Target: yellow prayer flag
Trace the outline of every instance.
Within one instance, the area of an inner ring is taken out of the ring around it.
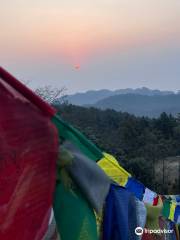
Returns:
[[[172,221],[174,221],[174,216],[176,205],[176,203],[172,201],[171,204],[170,208],[169,219]]]
[[[128,177],[131,176],[126,170],[121,167],[117,161],[112,155],[105,153],[103,153],[104,157],[96,163],[104,170],[104,171],[109,177],[121,186],[125,186],[128,180]]]

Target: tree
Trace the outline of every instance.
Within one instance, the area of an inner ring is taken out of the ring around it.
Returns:
[[[59,105],[60,104],[65,103],[66,99],[66,95],[67,97],[66,93],[65,95],[66,89],[65,87],[58,89],[60,88],[55,88],[50,85],[45,85],[47,86],[37,88],[35,91],[36,94],[40,96],[40,97],[46,101],[51,104],[54,104],[57,100]]]

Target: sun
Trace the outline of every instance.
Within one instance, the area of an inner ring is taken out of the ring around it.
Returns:
[[[80,68],[80,64],[75,64],[74,68],[77,70],[81,69]]]

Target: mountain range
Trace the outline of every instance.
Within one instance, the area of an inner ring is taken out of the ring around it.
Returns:
[[[144,88],[131,89],[131,88],[115,90],[107,90],[105,89],[93,91],[89,91],[82,93],[77,93],[72,95],[68,95],[67,98],[68,103],[81,106],[88,107],[93,107],[101,109],[112,109],[116,111],[127,112],[134,115],[139,116],[158,117],[163,111],[169,114],[176,115],[180,112],[180,94],[172,91],[167,91],[153,90],[148,88],[142,87]]]
[[[109,90],[105,89],[99,90],[92,90],[85,92],[80,93],[76,93],[72,95],[68,95],[67,98],[68,102],[72,104],[81,106],[89,104],[94,104],[99,101],[103,99],[107,98],[111,96],[126,94],[136,94],[150,96],[160,95],[161,96],[173,94],[175,93],[172,91],[166,91],[154,90],[144,87],[135,89],[130,88],[114,90]]]
[[[162,112],[166,112],[168,114],[177,115],[180,111],[180,94],[162,95],[149,96],[133,94],[123,94],[125,95],[120,95],[112,96],[97,102],[93,105],[94,107],[102,109],[113,109],[117,111],[126,112],[138,116],[159,117]]]

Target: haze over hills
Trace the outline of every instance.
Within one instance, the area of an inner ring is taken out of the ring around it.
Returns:
[[[71,95],[67,95],[67,99],[70,104],[88,107],[93,107],[101,109],[112,109],[117,111],[126,112],[139,116],[158,117],[162,112],[166,112],[168,114],[177,115],[180,111],[180,94],[172,91],[166,91],[154,90],[144,87],[140,88],[134,89],[129,88],[116,90],[107,90],[105,89],[93,91],[89,91],[82,93],[78,93]]]
[[[127,112],[134,115],[138,116],[159,117],[162,112],[166,112],[168,114],[177,115],[180,111],[180,94],[157,95],[149,96],[137,94],[122,94],[120,95],[112,96],[99,101],[94,104],[93,106],[97,108],[104,109],[113,109],[117,111]]]
[[[170,91],[168,91],[152,90],[145,87],[144,87],[140,88],[134,89],[129,88],[116,90],[109,90],[105,89],[99,90],[91,90],[86,92],[73,94],[74,95],[68,95],[67,98],[68,102],[72,104],[81,106],[89,104],[95,104],[96,102],[109,97],[112,96],[123,94],[137,94],[149,96],[159,95],[163,96],[164,95],[174,94],[174,92]]]

